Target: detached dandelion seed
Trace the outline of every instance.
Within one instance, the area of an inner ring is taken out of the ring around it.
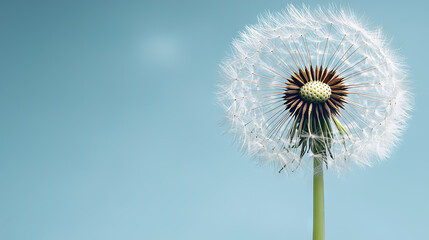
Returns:
[[[387,158],[398,141],[407,121],[411,98],[406,83],[406,73],[400,60],[388,46],[380,30],[368,31],[353,12],[335,8],[311,10],[305,6],[299,10],[290,4],[285,11],[275,14],[267,14],[259,19],[259,24],[247,27],[233,43],[233,54],[221,66],[225,77],[221,84],[219,98],[225,108],[230,130],[246,152],[265,163],[272,163],[282,172],[290,173],[300,169],[312,169],[314,173],[314,212],[313,239],[324,239],[323,180],[323,168],[336,170],[338,173],[350,167],[351,163],[361,166],[371,166],[375,160]]]

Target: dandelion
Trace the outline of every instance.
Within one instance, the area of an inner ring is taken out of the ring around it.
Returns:
[[[352,11],[334,8],[311,10],[304,6],[301,10],[289,5],[285,11],[275,14],[267,14],[259,19],[259,24],[247,27],[233,43],[233,54],[221,65],[224,75],[224,80],[220,85],[220,100],[225,109],[230,131],[235,135],[243,150],[265,163],[271,163],[278,167],[279,171],[290,173],[300,169],[312,169],[314,173],[314,206],[313,239],[324,239],[323,174],[323,168],[335,170],[340,173],[354,164],[360,166],[371,166],[374,161],[386,159],[390,154],[405,126],[410,108],[410,95],[406,83],[406,73],[400,60],[388,46],[380,30],[368,31]]]

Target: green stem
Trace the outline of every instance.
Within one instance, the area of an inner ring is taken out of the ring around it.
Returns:
[[[325,228],[324,205],[324,192],[323,169],[323,160],[319,158],[314,158],[314,165],[313,188],[313,240],[325,240]]]

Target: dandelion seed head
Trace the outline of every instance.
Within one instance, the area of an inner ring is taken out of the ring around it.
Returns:
[[[305,84],[300,88],[299,93],[300,97],[305,101],[311,103],[323,103],[325,102],[330,98],[331,94],[331,89],[329,85],[320,81],[310,81]]]
[[[411,105],[411,95],[407,86],[407,75],[401,60],[389,47],[380,30],[369,30],[351,11],[333,7],[326,9],[319,8],[312,10],[305,6],[298,8],[290,5],[281,13],[268,13],[259,18],[259,24],[246,27],[232,43],[233,51],[230,57],[221,64],[223,79],[219,86],[219,100],[225,109],[229,130],[235,137],[241,149],[264,163],[272,163],[282,170],[293,172],[299,169],[311,169],[313,157],[319,157],[324,160],[326,167],[339,171],[349,168],[351,163],[360,166],[371,166],[376,161],[386,159],[391,153],[406,125]]]

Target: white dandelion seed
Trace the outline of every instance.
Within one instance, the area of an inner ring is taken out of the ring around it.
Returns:
[[[320,156],[328,169],[342,170],[349,167],[351,162],[361,166],[371,166],[374,161],[387,158],[398,141],[407,119],[410,106],[410,94],[407,89],[406,80],[407,75],[400,60],[388,46],[380,30],[368,31],[351,11],[332,8],[325,11],[320,8],[314,11],[306,7],[298,9],[291,5],[285,11],[277,14],[267,14],[259,19],[259,24],[247,27],[233,43],[233,55],[221,65],[225,78],[221,85],[220,101],[225,108],[231,131],[246,152],[262,161],[276,164],[279,169],[291,171],[311,165],[314,156]]]
[[[332,8],[325,11],[320,8],[314,11],[306,7],[298,9],[291,5],[285,11],[277,14],[267,14],[259,19],[259,23],[248,27],[233,43],[233,55],[221,65],[225,78],[221,85],[220,100],[225,108],[231,131],[245,151],[264,162],[274,163],[281,171],[290,172],[313,165],[314,174],[313,185],[313,240],[324,240],[324,212],[323,167],[340,171],[349,167],[351,163],[361,166],[370,166],[376,159],[384,159],[388,157],[404,129],[410,107],[411,97],[406,84],[406,72],[398,57],[389,48],[380,30],[368,31],[351,11]]]

